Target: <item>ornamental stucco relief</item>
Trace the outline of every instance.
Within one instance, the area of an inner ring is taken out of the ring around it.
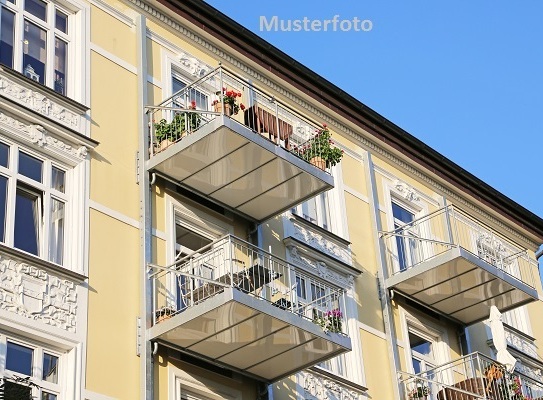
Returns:
[[[76,289],[76,284],[72,281],[54,275],[38,267],[0,255],[0,309],[8,311],[12,313],[75,333],[76,329],[77,296]]]

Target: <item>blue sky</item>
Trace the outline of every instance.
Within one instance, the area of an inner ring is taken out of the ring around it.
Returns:
[[[543,3],[539,0],[508,1],[502,0],[459,0],[451,1],[395,0],[341,0],[337,1],[307,0],[264,2],[209,0],[210,4],[335,84],[537,215],[543,217],[541,165],[543,121],[540,117],[543,107],[543,25]],[[343,19],[370,19],[373,26],[370,32],[274,32],[260,31],[260,15],[269,18],[276,15],[281,19],[330,19],[337,14]]]

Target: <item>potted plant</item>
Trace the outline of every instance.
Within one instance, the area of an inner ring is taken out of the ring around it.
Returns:
[[[223,101],[218,100],[214,100],[212,104],[216,112],[223,112],[222,107],[224,103],[224,114],[231,116],[232,114],[237,115],[240,110],[245,110],[245,106],[241,103],[237,105],[237,98],[241,98],[242,94],[240,92],[236,92],[232,90],[228,90],[224,86],[222,89]],[[220,96],[222,92],[215,93]]]
[[[176,112],[171,122],[167,122],[167,119],[161,119],[158,123],[154,123],[156,143],[160,146],[160,150],[162,150],[186,135],[198,129],[201,123],[201,117],[199,113],[191,112],[191,110],[196,110],[196,101],[192,101],[186,112],[181,111]]]
[[[302,146],[293,149],[305,160],[323,170],[328,167],[333,166],[339,163],[343,156],[343,150],[340,149],[334,146],[334,143],[331,138],[331,133],[325,123],[321,126],[323,127],[316,130],[316,134]]]
[[[334,309],[329,311],[328,311],[322,315],[318,315],[317,310],[313,310],[313,322],[318,325],[322,327],[324,332],[342,333],[342,312],[338,309]]]
[[[159,323],[172,317],[176,312],[176,310],[172,308],[167,306],[163,306],[155,311],[155,317],[156,323]]]
[[[409,399],[416,399],[427,398],[427,397],[430,393],[429,387],[425,385],[420,385],[413,389],[409,392]]]

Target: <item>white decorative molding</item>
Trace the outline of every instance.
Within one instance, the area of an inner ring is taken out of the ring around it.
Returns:
[[[0,309],[8,311],[23,317],[43,322],[45,324],[57,327],[72,333],[76,333],[77,292],[77,285],[72,281],[53,274],[39,267],[0,254]]]
[[[187,53],[181,52],[179,55],[180,66],[188,73],[196,78],[200,78],[206,75],[212,70],[211,66],[206,64],[195,57]]]
[[[366,137],[334,119],[298,96],[287,90],[230,54],[210,41],[188,29],[161,12],[143,0],[129,0],[136,6],[177,31],[182,35],[207,51],[238,69],[252,80],[258,82],[288,99],[295,104],[329,125],[358,141],[365,150],[372,151],[384,157],[409,173],[425,182],[444,195],[499,226],[510,234],[528,244],[530,248],[537,249],[539,244],[500,221],[452,190],[443,185],[423,172],[422,168],[416,168],[409,162],[400,159],[394,154],[380,146],[377,142]]]
[[[363,392],[347,386],[333,379],[306,371],[303,371],[298,374],[298,378],[304,391],[303,396],[304,400],[358,400],[362,398]]]
[[[348,265],[352,265],[352,256],[351,251],[348,245],[344,245],[335,240],[330,236],[324,234],[311,228],[292,215],[288,220],[291,224],[288,235],[310,246],[319,251]]]
[[[69,128],[79,132],[82,121],[82,116],[68,109],[64,106],[46,96],[46,95],[23,85],[8,78],[4,75],[0,74],[0,95],[4,96],[14,102],[29,108],[37,113],[45,116]]]
[[[525,354],[535,359],[540,359],[539,354],[538,356],[537,348],[534,342],[526,337],[506,327],[505,328],[505,336],[507,344],[520,352]]]
[[[297,267],[299,267],[309,273],[318,276],[324,280],[347,290],[353,287],[354,283],[354,276],[350,274],[345,274],[339,273],[332,269],[324,262],[315,260],[300,253],[297,247],[291,245],[286,247],[288,249],[291,262],[295,263]]]
[[[124,12],[120,11],[109,4],[102,0],[90,0],[90,3],[100,9],[114,18],[132,28],[135,26],[134,20]]]
[[[403,182],[399,180],[395,180],[397,181],[394,181],[393,185],[397,193],[399,193],[405,200],[409,202],[414,201],[420,201],[420,197],[415,189]]]
[[[82,145],[77,148],[51,135],[40,125],[26,124],[4,113],[0,112],[0,127],[14,134],[17,138],[70,159],[77,162],[87,159],[88,148]]]

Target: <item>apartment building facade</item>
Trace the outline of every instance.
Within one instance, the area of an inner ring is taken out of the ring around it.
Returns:
[[[0,69],[0,372],[7,393],[21,392],[46,400],[171,399],[510,399],[519,400],[543,398],[542,353],[537,346],[543,337],[541,286],[535,252],[543,241],[543,221],[342,91],[203,2],[120,0],[65,1],[13,0],[1,4]],[[517,360],[511,373],[497,360],[504,348]],[[498,334],[490,317],[492,305],[502,314],[504,332]]]

